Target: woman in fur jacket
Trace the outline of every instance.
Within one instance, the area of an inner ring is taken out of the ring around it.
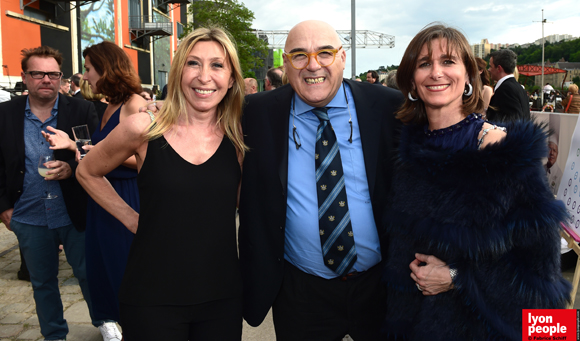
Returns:
[[[563,203],[555,200],[548,187],[541,161],[548,154],[545,128],[530,122],[515,122],[499,127],[484,121],[479,114],[483,109],[477,65],[466,38],[457,30],[443,25],[429,25],[410,42],[397,73],[397,83],[408,99],[397,114],[404,123],[399,154],[399,167],[394,185],[394,197],[385,221],[386,235],[385,266],[382,279],[388,287],[387,311],[383,331],[386,339],[425,340],[522,340],[522,309],[564,308],[569,299],[570,284],[561,277],[559,261],[560,253],[559,223],[567,218]]]

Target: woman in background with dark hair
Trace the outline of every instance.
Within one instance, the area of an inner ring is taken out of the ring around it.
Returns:
[[[492,96],[493,96],[493,90],[490,84],[490,77],[489,73],[487,69],[487,63],[483,58],[475,57],[476,60],[480,76],[481,83],[482,85],[481,89],[482,97],[484,105],[483,114],[484,114],[488,107]]]
[[[122,337],[116,324],[120,319],[118,295],[134,233],[130,231],[120,222],[89,197],[87,206],[86,251],[86,259],[87,277],[91,298],[95,302],[93,306],[94,319],[105,341],[121,341]],[[102,113],[98,113],[101,118],[99,129],[91,136],[93,146],[82,147],[87,151],[106,138],[109,133],[121,122],[148,103],[139,95],[141,91],[141,83],[128,56],[122,49],[112,42],[105,41],[88,47],[82,52],[85,59],[85,72],[83,76],[83,87],[89,86],[92,93],[106,97],[110,101]],[[120,165],[106,174],[106,178],[117,193],[132,209],[139,212],[139,198],[137,180],[136,159],[132,155]],[[69,139],[66,133],[53,129],[48,129],[55,135],[45,135],[46,140],[52,144],[51,149],[67,149],[76,150],[76,144]]]
[[[408,98],[396,115],[403,122],[396,174],[393,183],[393,196],[386,218],[386,252],[383,279],[388,288],[387,313],[383,330],[389,337],[405,340],[522,340],[522,309],[563,309],[569,300],[570,286],[560,273],[560,222],[566,218],[566,211],[561,201],[556,201],[548,187],[542,161],[547,153],[546,131],[532,122],[511,122],[504,128],[492,125],[481,118],[483,104],[478,67],[467,40],[458,30],[442,25],[430,25],[416,35],[407,48],[397,71],[397,85]]]
[[[130,231],[120,222],[89,197],[87,217],[86,246],[87,260],[87,276],[92,299],[96,303],[94,307],[95,318],[104,321],[100,328],[104,338],[109,335],[109,340],[120,341],[120,334],[114,322],[120,322],[118,294],[134,233]],[[139,94],[141,90],[141,81],[127,55],[122,49],[112,42],[105,41],[88,47],[83,52],[85,63],[84,81],[88,82],[93,93],[105,95],[109,102],[101,120],[100,129],[92,135],[92,144],[98,144],[121,122],[129,116],[139,112],[139,108],[148,104]],[[139,199],[137,181],[136,161],[134,155],[106,175],[107,179],[125,202],[138,212],[139,208]]]

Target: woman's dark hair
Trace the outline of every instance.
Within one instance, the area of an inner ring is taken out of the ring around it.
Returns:
[[[476,56],[476,60],[478,67],[479,71],[481,71],[480,77],[482,85],[483,86],[489,86],[490,84],[490,77],[489,73],[487,69],[487,63],[484,59],[477,57]]]
[[[418,96],[414,88],[413,81],[418,59],[423,46],[427,46],[430,58],[432,54],[431,42],[440,39],[446,41],[447,54],[452,55],[454,51],[461,59],[465,66],[469,81],[474,90],[471,96],[463,96],[463,114],[466,116],[471,113],[482,113],[484,105],[481,92],[476,90],[482,88],[476,61],[474,57],[469,44],[463,34],[456,29],[444,25],[439,23],[432,23],[420,31],[411,41],[406,50],[402,59],[396,75],[399,88],[406,97],[410,93],[415,98],[419,99],[414,102],[407,98],[403,105],[396,114],[396,117],[404,123],[424,124],[428,123],[424,102]]]
[[[141,91],[141,81],[134,68],[131,61],[125,52],[114,43],[107,41],[87,47],[83,52],[83,58],[90,57],[90,62],[100,77],[96,85],[97,92],[105,95],[111,104],[117,104],[125,102],[134,94],[139,94]]]

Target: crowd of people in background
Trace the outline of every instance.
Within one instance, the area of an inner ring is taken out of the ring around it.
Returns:
[[[68,330],[58,287],[58,249],[63,248],[82,289],[92,321],[105,341],[190,340],[241,340],[242,319],[258,327],[271,308],[277,340],[339,340],[348,334],[355,340],[460,340],[519,339],[522,334],[522,309],[563,309],[570,300],[570,286],[560,271],[559,228],[567,213],[545,178],[556,175],[557,144],[532,118],[529,103],[544,98],[543,110],[580,113],[578,86],[570,85],[565,95],[548,84],[530,96],[517,80],[517,55],[509,48],[491,52],[489,63],[474,56],[461,31],[441,24],[429,24],[412,39],[398,68],[381,75],[374,69],[366,72],[366,81],[343,79],[347,55],[333,26],[314,20],[298,23],[288,33],[282,66],[268,69],[263,80],[243,77],[234,41],[226,31],[213,27],[196,29],[180,41],[163,91],[144,88],[126,52],[108,40],[83,49],[84,72],[63,78],[61,53],[47,46],[22,50],[22,79],[29,93],[0,104],[0,220],[16,234],[32,285],[42,335],[47,340],[65,340]],[[90,137],[85,145],[72,130],[84,125]],[[236,235],[236,217],[239,212],[239,231]]]

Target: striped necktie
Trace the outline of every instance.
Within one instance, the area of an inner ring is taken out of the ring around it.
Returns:
[[[331,269],[340,276],[346,275],[355,263],[357,258],[346,194],[345,182],[338,142],[327,113],[327,108],[315,108],[311,111],[321,120],[317,132],[315,150],[316,180],[317,185],[319,229],[323,256],[325,265]]]

